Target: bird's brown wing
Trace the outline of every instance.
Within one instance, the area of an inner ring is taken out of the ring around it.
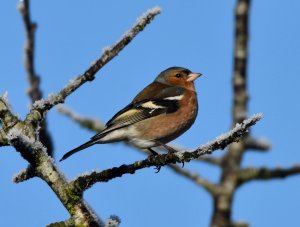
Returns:
[[[133,124],[143,120],[163,114],[174,113],[179,107],[179,103],[177,99],[172,99],[172,97],[177,97],[183,93],[183,89],[175,87],[169,87],[159,91],[158,93],[154,95],[152,93],[152,98],[149,97],[148,99],[138,100],[142,97],[138,95],[128,106],[127,106],[114,115],[107,123],[105,129],[97,134],[90,139],[92,140],[96,140],[101,138],[105,135],[110,132]]]
[[[97,134],[90,139],[92,140],[96,140],[101,138],[108,133],[115,130],[128,126],[146,119],[154,117],[162,114],[166,114],[175,112],[179,108],[179,104],[178,100],[158,99],[154,99],[152,100],[143,100],[135,103],[131,103],[112,117],[112,119],[107,122],[105,129]]]

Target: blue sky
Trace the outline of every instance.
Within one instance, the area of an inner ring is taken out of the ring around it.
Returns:
[[[170,66],[183,66],[204,74],[196,83],[199,102],[199,115],[193,127],[173,143],[194,148],[228,130],[231,124],[231,86],[234,27],[234,0],[223,1],[196,0],[186,1],[111,1],[104,3],[96,0],[84,1],[32,1],[32,19],[38,23],[36,50],[36,71],[42,78],[41,86],[45,95],[59,91],[69,80],[82,73],[101,53],[103,48],[114,43],[147,9],[159,5],[163,12],[129,45],[97,74],[97,79],[83,86],[66,100],[66,104],[80,114],[98,118],[105,122],[118,110],[128,104],[135,94],[154,79],[159,72]],[[263,111],[264,119],[252,129],[253,135],[270,139],[273,147],[269,153],[247,153],[242,166],[289,166],[300,162],[300,155],[298,145],[300,108],[299,104],[300,74],[300,20],[299,16],[300,2],[296,0],[282,1],[274,0],[254,1],[251,9],[249,55],[249,114]],[[137,227],[164,226],[208,226],[213,202],[206,192],[189,181],[164,168],[157,175],[152,167],[114,180],[108,183],[97,184],[85,193],[85,197],[103,220],[113,213],[121,217],[123,226]],[[17,185],[12,183],[12,176],[28,164],[11,148],[0,148],[0,218],[3,226],[41,226],[68,218],[68,214],[49,187],[37,178]],[[234,201],[233,220],[245,220],[253,226],[299,226],[300,192],[300,175],[284,180],[248,183],[238,190]],[[2,31],[0,38],[0,93],[7,91],[14,111],[22,117],[26,115],[30,102],[25,93],[28,86],[23,65],[24,28],[19,14],[16,9],[17,1],[0,1],[0,26]],[[101,170],[142,159],[143,155],[121,144],[93,146],[58,165],[70,180],[82,173],[97,169]],[[93,133],[81,128],[52,109],[48,114],[49,128],[54,139],[55,157],[59,158],[67,151],[91,137]],[[190,169],[216,182],[219,176],[219,170],[196,162],[186,163],[185,168]],[[215,156],[225,151],[217,151]]]

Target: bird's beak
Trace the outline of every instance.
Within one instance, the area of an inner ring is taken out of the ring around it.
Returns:
[[[188,75],[188,79],[187,80],[188,82],[192,82],[196,80],[196,79],[202,75],[201,73],[192,73]]]

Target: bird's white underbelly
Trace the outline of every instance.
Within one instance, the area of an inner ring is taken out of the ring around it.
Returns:
[[[139,139],[137,138],[132,138],[134,139],[130,139],[129,142],[137,147],[144,149],[149,148],[156,146],[156,143],[150,140]]]
[[[99,140],[99,143],[104,143],[115,142],[124,140],[127,141],[140,148],[146,148],[153,147],[155,144],[155,142],[148,140],[138,138],[140,137],[139,133],[136,129],[135,126],[131,125],[131,126],[126,127],[115,130],[110,132]]]
[[[127,126],[129,127],[120,128],[107,133],[107,135],[106,135],[99,140],[99,142],[110,142],[117,141],[126,140],[129,138],[136,137],[138,134],[136,130],[131,126]]]

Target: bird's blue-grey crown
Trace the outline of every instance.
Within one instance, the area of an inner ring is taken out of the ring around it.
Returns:
[[[188,69],[187,68],[174,66],[175,67],[171,67],[163,71],[156,77],[155,81],[163,83],[165,83],[166,79],[170,74],[174,73],[174,71],[180,71],[185,73],[188,74],[192,73],[193,72]]]

